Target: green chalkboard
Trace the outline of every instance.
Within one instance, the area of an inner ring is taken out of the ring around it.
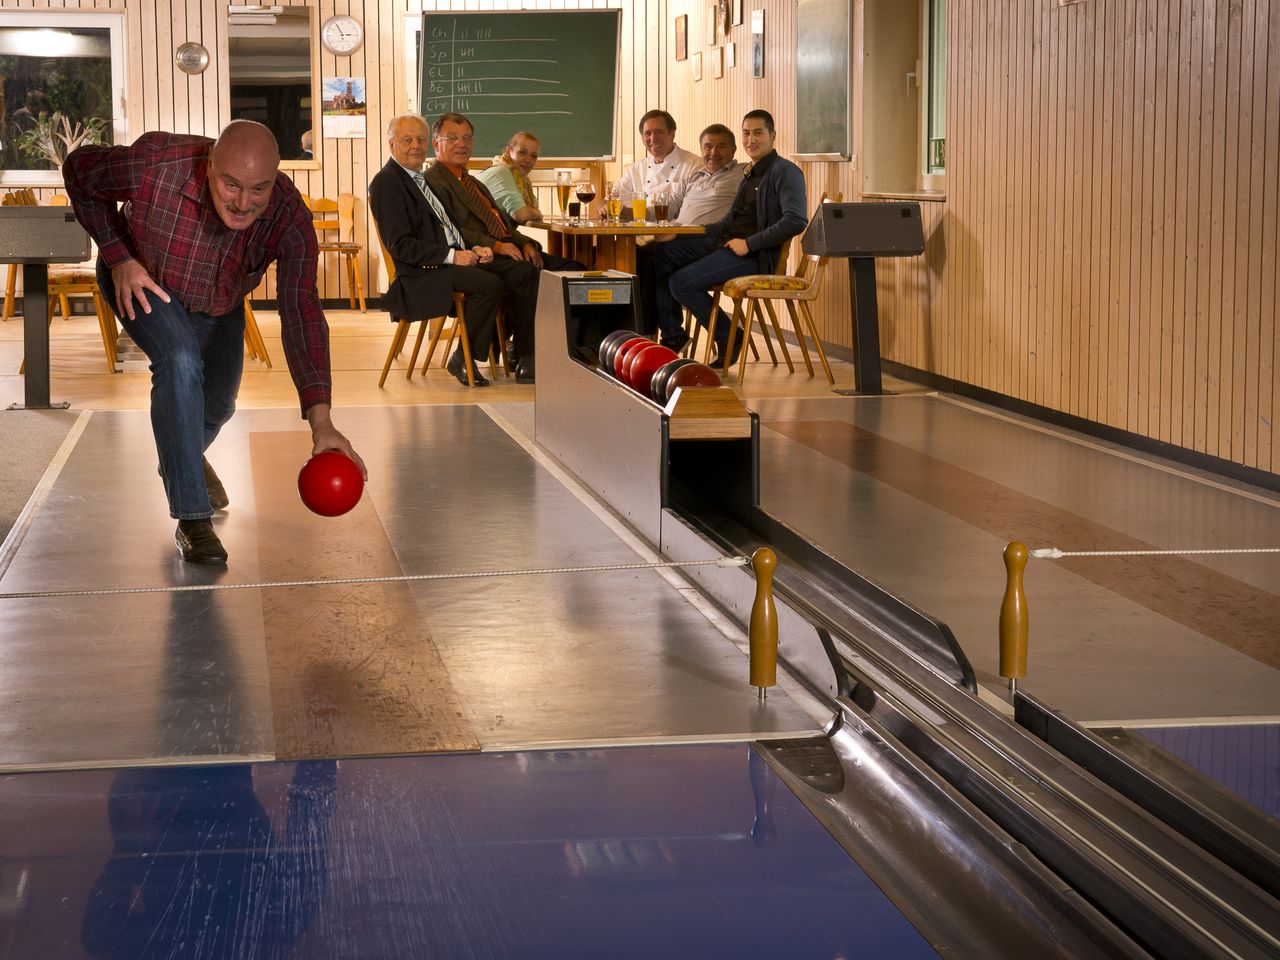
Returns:
[[[420,112],[430,121],[447,111],[465,114],[475,127],[475,158],[497,155],[515,131],[528,129],[540,138],[543,158],[613,158],[620,10],[466,13],[424,12],[421,40]]]

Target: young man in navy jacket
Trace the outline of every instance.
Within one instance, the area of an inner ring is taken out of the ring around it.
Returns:
[[[680,307],[687,307],[702,326],[708,327],[713,301],[709,289],[739,276],[774,273],[782,244],[803,231],[807,222],[805,182],[800,168],[775,152],[775,123],[769,112],[754,109],[743,118],[742,143],[750,164],[727,215],[707,227],[705,235],[680,237],[659,246],[654,258],[657,287],[657,319],[662,343],[678,351],[689,341],[683,329]],[[724,358],[729,332],[729,323],[722,323],[715,333],[720,361]],[[737,354],[742,345],[740,340],[734,349]]]

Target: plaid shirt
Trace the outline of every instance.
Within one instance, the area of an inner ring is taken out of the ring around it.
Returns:
[[[108,268],[134,258],[189,311],[219,316],[229,313],[258,285],[271,261],[278,261],[277,285],[284,351],[303,411],[318,403],[331,403],[331,381],[327,324],[318,299],[316,283],[318,247],[311,216],[292,181],[278,173],[266,211],[245,230],[232,230],[222,222],[211,201],[208,183],[208,156],[213,143],[209,138],[155,132],[142,135],[132,146],[85,146],[68,155],[63,168],[64,181],[78,220],[97,243]]]

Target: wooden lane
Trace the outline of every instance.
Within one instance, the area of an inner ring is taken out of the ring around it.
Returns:
[[[705,233],[704,226],[670,223],[642,222],[613,223],[597,220],[578,222],[553,219],[544,221],[532,221],[524,226],[548,231],[548,252],[586,263],[594,269],[613,269],[634,274],[636,270],[636,247],[638,238],[658,236],[700,234]]]

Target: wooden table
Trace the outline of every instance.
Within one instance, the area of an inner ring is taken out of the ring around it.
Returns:
[[[703,234],[705,230],[703,226],[671,223],[639,222],[607,222],[602,220],[572,221],[565,219],[552,219],[543,221],[530,221],[523,226],[548,230],[548,252],[579,261],[594,269],[613,269],[634,274],[636,270],[636,240],[640,237],[679,234]]]

